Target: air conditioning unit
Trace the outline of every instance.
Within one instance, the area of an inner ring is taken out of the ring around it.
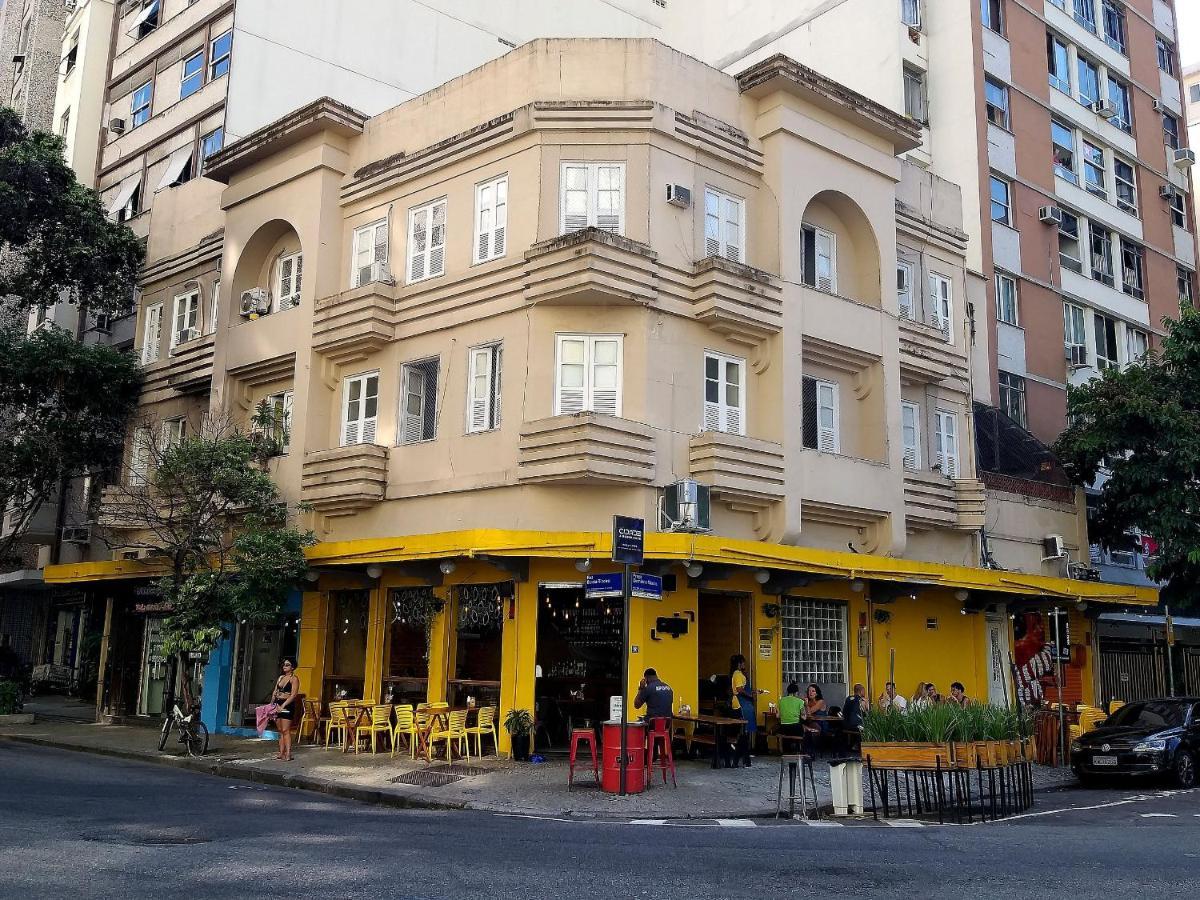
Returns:
[[[149,549],[132,549],[128,548],[113,551],[113,561],[133,561],[142,560],[148,558],[150,554]]]
[[[666,199],[667,203],[683,209],[689,208],[692,201],[690,189],[674,184],[668,184],[666,187]]]
[[[243,317],[266,314],[270,307],[270,294],[265,288],[257,287],[241,292],[240,313]]]
[[[1105,118],[1113,118],[1117,113],[1116,107],[1110,101],[1102,99],[1094,102],[1091,107],[1095,113]]]
[[[1191,148],[1182,148],[1174,150],[1173,161],[1175,166],[1180,169],[1190,168],[1196,164],[1196,152]]]
[[[706,532],[710,530],[711,516],[710,488],[692,479],[686,479],[666,486],[660,504],[660,530],[675,532]]]
[[[77,8],[78,0],[64,0],[64,5],[65,9],[69,11]]]
[[[1172,184],[1164,184],[1159,187],[1159,194],[1161,198],[1168,200],[1174,200],[1176,190]]]
[[[1043,547],[1043,562],[1047,561],[1065,558],[1066,554],[1063,536],[1054,534],[1044,536],[1042,543]]]
[[[395,285],[395,279],[386,262],[375,261],[371,264],[370,282],[376,282],[388,285]]]
[[[1161,100],[1155,99],[1152,104],[1153,111],[1157,113],[1161,113],[1166,111],[1166,106]]]
[[[63,543],[76,544],[88,544],[91,540],[91,528],[88,526],[64,526],[62,529],[62,539]]]
[[[109,120],[108,130],[117,135],[124,134],[126,129],[126,123],[124,119],[120,118],[113,118]]]
[[[1086,367],[1088,363],[1087,347],[1083,345],[1069,345],[1065,347],[1065,357],[1068,363],[1071,368],[1079,368]]]
[[[1039,208],[1039,221],[1057,226],[1061,226],[1063,219],[1062,210],[1056,206],[1043,206]]]
[[[200,335],[198,328],[187,328],[176,333],[176,338],[175,343],[178,345],[197,339]]]

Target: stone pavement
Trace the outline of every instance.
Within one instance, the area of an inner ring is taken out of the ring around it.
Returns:
[[[622,798],[600,792],[589,769],[576,766],[576,788],[567,793],[567,760],[552,756],[543,764],[516,763],[491,756],[461,764],[470,768],[447,771],[443,762],[412,761],[404,754],[343,754],[338,750],[307,746],[297,747],[292,762],[275,761],[276,742],[219,735],[211,736],[208,756],[191,760],[173,737],[163,754],[157,751],[158,729],[125,725],[103,725],[74,721],[57,710],[30,725],[0,727],[0,738],[175,766],[221,776],[305,789],[372,803],[404,807],[461,808],[543,817],[679,819],[683,818],[730,819],[774,815],[780,766],[776,757],[759,756],[750,768],[711,770],[707,761],[677,761],[679,789],[658,782],[647,792]],[[1036,790],[1053,789],[1075,781],[1068,771],[1035,767]],[[830,804],[829,766],[819,759],[814,766],[818,797],[823,807]],[[397,783],[403,777],[418,783]]]

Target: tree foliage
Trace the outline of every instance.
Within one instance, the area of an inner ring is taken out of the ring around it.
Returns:
[[[1157,541],[1157,553],[1148,573],[1155,580],[1169,581],[1174,588],[1196,584],[1200,574],[1200,311],[1185,309],[1177,321],[1167,320],[1168,333],[1160,350],[1120,371],[1111,367],[1094,380],[1068,391],[1069,424],[1055,448],[1067,471],[1081,483],[1092,483],[1100,475],[1103,484],[1091,530],[1093,538],[1108,546],[1121,546],[1126,532],[1135,528]]]

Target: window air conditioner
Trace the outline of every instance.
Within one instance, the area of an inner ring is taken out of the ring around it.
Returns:
[[[87,526],[64,526],[62,529],[62,540],[64,543],[77,544],[86,544],[90,543],[91,537],[91,529]]]
[[[1166,111],[1166,106],[1161,100],[1155,99],[1152,104],[1154,112],[1161,113]]]
[[[123,135],[126,129],[126,123],[124,119],[120,118],[113,118],[109,120],[108,130],[117,135]]]
[[[1183,169],[1189,168],[1195,165],[1196,161],[1196,152],[1191,148],[1182,148],[1174,150],[1173,161],[1176,168]]]
[[[196,339],[200,336],[198,328],[187,328],[176,333],[176,345],[180,345]]]
[[[253,315],[261,315],[267,313],[270,307],[270,298],[269,293],[265,288],[257,287],[245,291],[241,294],[240,313],[244,318]]]
[[[1061,226],[1063,220],[1062,211],[1058,206],[1043,206],[1039,208],[1039,222]]]
[[[706,532],[710,530],[711,514],[710,487],[691,479],[686,479],[666,486],[660,504],[660,530],[675,532]]]
[[[1105,118],[1111,118],[1115,116],[1117,112],[1115,106],[1109,101],[1104,99],[1093,102],[1091,109],[1097,114]]]
[[[370,282],[376,282],[388,285],[395,285],[395,279],[386,262],[375,261],[371,265]]]
[[[1063,537],[1060,535],[1052,534],[1044,537],[1042,542],[1043,546],[1043,561],[1054,560],[1064,558],[1066,554]]]
[[[1169,184],[1164,184],[1159,187],[1159,196],[1164,199],[1169,200],[1173,200],[1175,195],[1175,189],[1173,185]]]
[[[1067,345],[1065,348],[1065,356],[1071,368],[1081,368],[1088,366],[1087,348],[1083,345]]]
[[[689,208],[691,204],[691,190],[682,186],[669,183],[666,187],[666,199],[667,203],[683,209]]]

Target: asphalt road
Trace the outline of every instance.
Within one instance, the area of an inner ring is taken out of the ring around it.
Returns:
[[[1194,897],[1200,880],[1200,791],[1180,793],[1142,787],[1040,794],[1033,814],[1005,823],[959,827],[817,826],[798,822],[642,824],[539,820],[472,812],[398,811],[154,766],[0,741],[0,898],[155,897],[490,898],[701,898],[825,896],[909,898],[1124,897]]]

